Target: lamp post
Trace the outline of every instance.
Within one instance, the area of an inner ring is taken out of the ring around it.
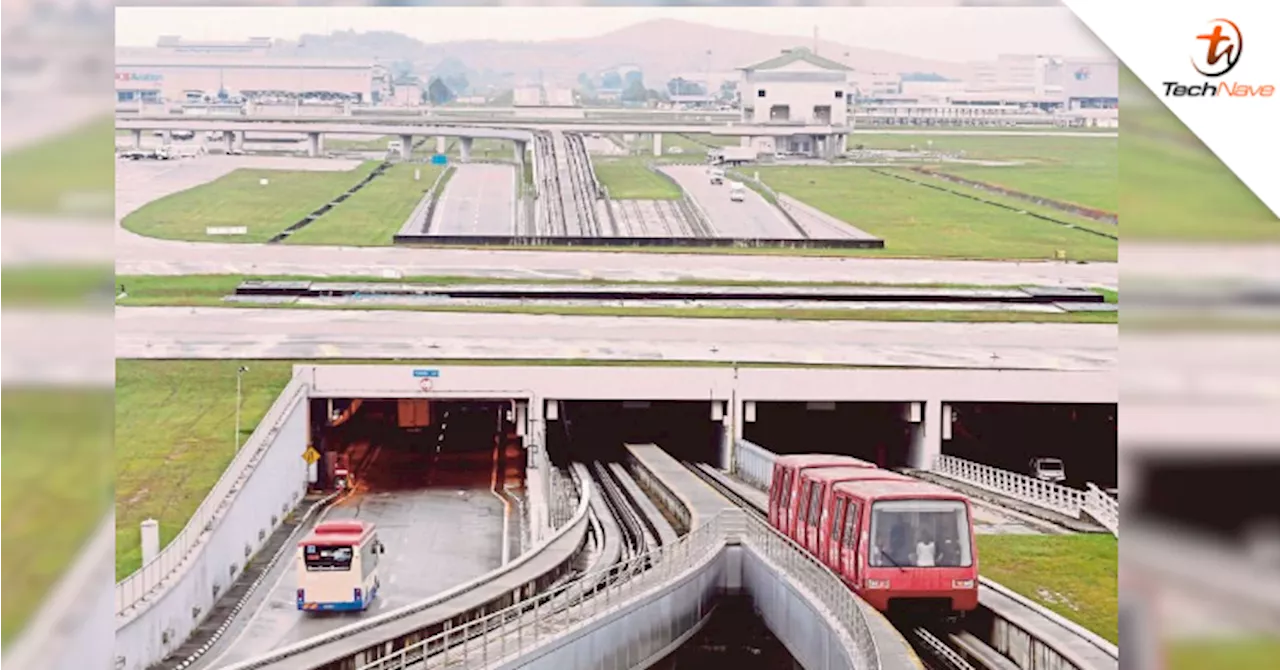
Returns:
[[[246,366],[240,366],[237,371],[235,419],[235,447],[233,455],[239,452],[240,445],[241,413],[242,385],[242,375],[250,369]]]

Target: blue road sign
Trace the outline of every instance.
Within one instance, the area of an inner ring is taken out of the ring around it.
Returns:
[[[443,154],[434,154],[431,160],[432,164],[437,165],[447,165],[448,161],[448,157]]]
[[[415,369],[412,375],[416,378],[439,378],[439,369]]]

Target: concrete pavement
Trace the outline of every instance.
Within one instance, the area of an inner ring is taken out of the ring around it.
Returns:
[[[711,185],[706,166],[665,166],[662,171],[677,181],[680,185],[701,207],[709,217],[718,237],[746,239],[799,239],[803,236],[780,212],[756,192],[746,188],[743,201],[736,202],[729,200],[730,186],[728,177],[722,185]]]
[[[730,328],[722,320],[633,317],[619,318],[544,315],[333,310],[141,307],[116,309],[116,356],[130,358],[488,358],[721,361],[851,365],[882,367],[1073,370],[1112,370],[1116,365],[1118,327],[1109,325],[1051,324],[967,324],[945,323],[735,321]]]
[[[443,194],[437,202],[430,231],[431,235],[482,235],[509,236],[514,234],[515,169],[512,165],[492,164],[459,164],[446,186]]]

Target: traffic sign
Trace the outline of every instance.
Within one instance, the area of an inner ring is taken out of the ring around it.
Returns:
[[[430,392],[433,387],[432,378],[422,378],[420,382],[420,387],[423,392]]]
[[[320,453],[313,447],[308,447],[304,453],[303,458],[307,463],[309,465],[315,464],[321,457]]]
[[[447,155],[443,154],[436,154],[432,156],[431,161],[433,165],[448,165],[448,159]]]
[[[437,369],[415,369],[412,374],[416,378],[438,378],[441,372]]]

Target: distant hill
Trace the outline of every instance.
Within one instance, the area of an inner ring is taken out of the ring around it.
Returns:
[[[625,62],[642,66],[648,87],[657,89],[675,74],[705,70],[724,71],[748,65],[776,56],[784,49],[799,46],[815,48],[812,38],[775,35],[717,27],[671,19],[662,19],[641,23],[596,37],[538,42],[462,41],[427,44],[397,33],[358,33],[347,31],[326,35],[304,35],[300,47],[279,49],[293,54],[348,58],[357,57],[412,61],[420,71],[430,71],[447,58],[455,59],[466,65],[472,84],[512,85],[545,79],[550,83],[573,85],[581,72],[593,73]],[[919,58],[885,51],[860,48],[821,39],[816,46],[819,54],[845,63],[858,70],[901,73],[906,72],[931,73],[950,78],[962,77],[968,71],[965,64]]]

